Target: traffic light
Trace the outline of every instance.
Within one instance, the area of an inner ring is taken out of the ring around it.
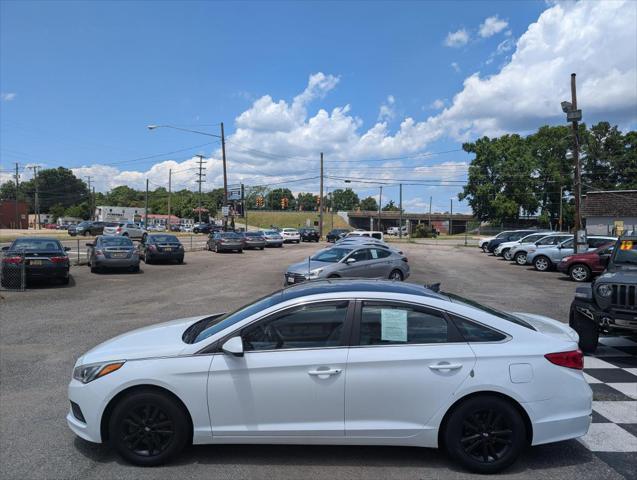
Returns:
[[[260,208],[262,208],[264,205],[265,204],[264,197],[260,196],[257,196],[256,199],[256,206]]]
[[[281,199],[281,207],[283,210],[287,209],[288,205],[288,198],[284,197],[282,198]]]

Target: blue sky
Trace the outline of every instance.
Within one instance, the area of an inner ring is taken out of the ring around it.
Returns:
[[[579,71],[589,69],[588,80],[609,70],[580,65],[567,50],[535,48],[539,37],[556,42],[564,34],[554,16],[584,21],[594,6],[527,1],[511,2],[169,2],[61,2],[7,1],[0,3],[0,158],[3,175],[16,163],[75,168],[78,175],[95,175],[100,191],[121,183],[139,187],[147,176],[156,185],[167,183],[167,168],[182,169],[177,181],[192,186],[192,153],[210,155],[207,189],[221,186],[217,144],[143,160],[134,159],[205,144],[210,138],[168,130],[146,131],[146,124],[170,124],[219,133],[217,123],[225,121],[231,182],[278,183],[318,174],[318,153],[325,150],[329,174],[376,180],[423,178],[461,180],[469,158],[463,151],[415,158],[418,153],[454,150],[477,135],[532,130],[543,124],[561,122],[558,98],[567,91],[569,62]],[[511,91],[516,75],[502,73],[526,33],[524,64],[511,66],[510,70],[541,68],[541,62],[565,56],[564,73],[559,68],[550,79],[564,90],[540,94],[548,107],[537,113],[526,107],[508,114],[488,98],[527,98],[544,87],[540,84]],[[635,124],[632,80],[636,69],[629,52],[610,61],[618,67],[620,87],[631,97],[628,111],[623,107],[590,106],[591,116],[612,118],[623,125]],[[434,209],[444,209],[459,188],[407,186],[403,194],[409,210],[420,210],[434,195]],[[591,28],[620,30],[615,41],[623,42],[632,35],[618,17],[635,14],[631,3],[614,5],[615,11],[586,23]],[[318,190],[314,181],[289,184],[294,191]],[[377,192],[375,184],[351,184],[363,196]],[[482,104],[463,81],[473,75]],[[546,18],[539,34],[528,28],[544,13]],[[383,199],[398,198],[398,187],[386,187]],[[407,156],[413,157],[389,162],[363,161]],[[331,188],[343,187],[341,180],[329,180]],[[591,61],[605,53],[593,50]]]

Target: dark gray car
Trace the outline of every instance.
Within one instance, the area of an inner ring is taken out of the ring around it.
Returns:
[[[101,235],[96,237],[94,243],[85,243],[88,248],[87,252],[88,264],[93,273],[110,268],[128,269],[133,272],[138,272],[139,268],[140,260],[138,252],[130,238],[121,236],[105,236]]]
[[[345,246],[337,246],[320,251],[305,261],[290,265],[285,274],[285,284],[292,284],[320,278],[381,278],[397,280],[404,280],[409,276],[410,270],[406,257],[392,250],[375,246],[363,245],[349,245]]]
[[[266,239],[262,231],[249,231],[241,233],[244,243],[244,249],[258,249],[263,250],[266,245]]]

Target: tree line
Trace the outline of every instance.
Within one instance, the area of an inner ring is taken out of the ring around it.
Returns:
[[[562,204],[563,226],[567,227],[573,225],[574,209],[573,185],[574,173],[574,161],[566,153],[573,148],[573,133],[570,126],[543,126],[537,132],[525,137],[516,134],[490,138],[485,136],[473,142],[463,144],[464,151],[475,155],[469,166],[467,183],[457,198],[467,201],[478,219],[495,223],[515,223],[525,216],[538,215],[540,224],[544,226],[555,226],[559,223],[560,208]],[[579,133],[582,193],[594,190],[637,189],[637,131],[624,132],[606,122],[600,122],[588,128],[585,124],[580,124]]]

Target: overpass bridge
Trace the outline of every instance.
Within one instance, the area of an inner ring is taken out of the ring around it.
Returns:
[[[420,213],[410,213],[402,212],[403,225],[407,225],[409,233],[415,229],[416,225],[421,224],[432,226],[439,232],[445,234],[459,234],[468,231],[472,225],[480,224],[474,216],[465,214],[453,214],[453,215],[437,213],[428,214]],[[368,230],[379,230],[384,232],[390,227],[395,226],[399,226],[401,214],[397,211],[384,211],[380,212],[380,217],[378,211],[351,211],[347,213],[349,224],[353,227]]]

